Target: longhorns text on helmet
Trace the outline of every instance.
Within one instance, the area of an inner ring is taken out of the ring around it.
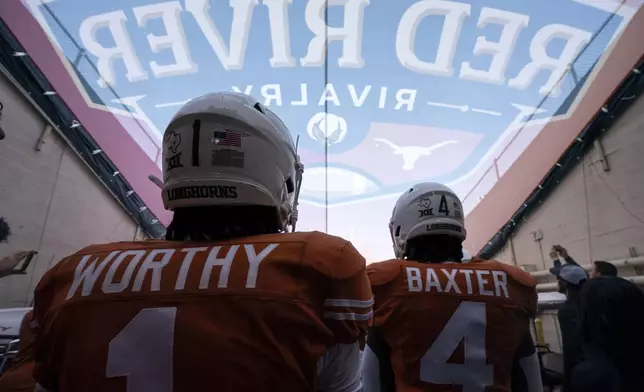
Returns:
[[[383,5],[367,0],[339,0],[328,7],[342,12],[342,22],[327,26],[324,19],[325,0],[308,0],[296,15],[293,10],[298,5],[290,0],[234,0],[218,2],[207,0],[186,0],[159,2],[96,14],[83,19],[78,26],[66,26],[77,30],[82,46],[99,70],[100,79],[89,80],[89,84],[115,87],[118,92],[125,79],[135,86],[138,82],[167,79],[203,72],[215,72],[218,67],[193,61],[196,55],[186,40],[186,30],[199,31],[190,37],[204,41],[203,49],[214,53],[224,71],[244,70],[250,64],[246,60],[248,42],[261,34],[270,37],[270,52],[263,63],[254,58],[253,69],[304,68],[313,70],[327,66],[347,70],[364,68],[379,58],[363,54],[369,36],[363,36],[370,9]],[[392,55],[402,69],[419,75],[452,78],[487,86],[503,86],[513,91],[530,89],[539,94],[554,96],[561,91],[561,82],[571,63],[594,36],[578,19],[570,19],[575,26],[558,23],[547,23],[524,13],[484,6],[479,10],[464,1],[423,0],[406,3],[399,18],[390,23],[397,25],[395,39],[383,41],[377,56]],[[546,111],[534,107],[538,100],[520,103],[502,102],[506,106],[484,107],[485,103],[472,104],[465,94],[459,103],[431,94],[429,87],[405,85],[388,75],[353,78],[342,77],[343,83],[333,81],[325,84],[297,78],[270,80],[274,74],[266,73],[264,84],[253,81],[248,84],[220,82],[219,88],[251,94],[269,107],[308,108],[304,122],[306,134],[320,143],[339,144],[346,140],[357,125],[355,119],[338,109],[369,107],[373,110],[404,114],[434,108],[458,115],[465,112],[507,120],[497,140],[468,174],[478,170],[513,131],[522,126],[536,113]],[[404,143],[386,136],[371,140],[399,158],[400,169],[404,172],[414,171],[420,159],[463,142],[449,137],[433,143],[410,140]],[[129,112],[157,131],[165,127],[160,120],[166,118],[148,108],[173,111],[194,96],[170,95],[174,98],[150,104],[151,96],[121,93],[120,103],[130,108]],[[429,46],[436,48],[428,53],[417,54],[420,24],[428,17],[441,18],[440,31]],[[41,2],[28,2],[31,11],[55,41],[54,26],[49,26]],[[456,56],[457,46],[461,46],[472,29],[475,35],[468,57]],[[291,41],[312,35],[305,52],[292,49]],[[326,47],[331,42],[342,53],[336,58],[326,58]],[[152,21],[165,30],[163,34],[151,34],[148,23]],[[216,7],[231,16],[231,24],[221,23]],[[590,0],[566,0],[584,7],[598,7]],[[295,19],[302,17],[306,31],[294,31]],[[483,30],[487,25],[501,32],[488,38]],[[558,40],[560,51],[546,50],[552,40]],[[162,50],[167,56],[157,63],[155,57]],[[528,38],[524,45],[516,45],[520,36]],[[508,65],[512,59],[517,63],[513,70]],[[288,112],[283,116],[291,128]],[[46,0],[53,7],[59,0]],[[324,113],[324,105],[329,105],[329,113]],[[478,59],[481,55],[486,60],[482,64]],[[140,57],[153,60],[147,64]],[[520,49],[522,56],[514,55]]]

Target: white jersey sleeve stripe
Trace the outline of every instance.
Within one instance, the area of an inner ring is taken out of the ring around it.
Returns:
[[[342,312],[344,313],[334,312],[324,312],[324,318],[328,319],[337,320],[346,320],[363,321],[367,321],[371,319],[373,315],[372,311],[365,314]]]
[[[373,299],[367,300],[363,300],[341,299],[326,299],[323,305],[330,307],[345,307],[368,308],[374,305]]]

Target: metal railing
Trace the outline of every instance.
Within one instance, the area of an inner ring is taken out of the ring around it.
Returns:
[[[526,120],[521,123],[517,130],[512,133],[510,139],[492,159],[492,163],[487,167],[462,198],[463,205],[467,212],[472,211],[494,186],[513,164],[524,149],[520,146],[516,149],[510,149],[524,132],[526,127],[548,100],[553,98],[554,92],[560,89],[560,93],[568,98],[563,100],[565,104],[586,79],[603,54],[604,50],[598,38],[604,38],[610,31],[606,32],[606,27],[611,23],[623,5],[622,2],[616,9],[600,26],[586,45],[569,65],[568,69],[554,86],[540,101],[535,107],[534,111],[528,115]],[[504,156],[509,152],[515,154],[515,157],[508,157],[502,166],[498,163],[504,160]]]
[[[644,267],[644,256],[640,256],[638,257],[634,257],[622,259],[610,260],[609,262],[619,269],[631,267]],[[541,283],[537,285],[537,291],[545,292],[557,290],[557,282],[552,283]],[[640,286],[644,286],[644,275],[638,275],[622,276],[621,277],[632,282]],[[547,270],[542,270],[529,273],[538,280],[554,276]],[[589,272],[593,266],[589,264],[590,265],[579,265]]]

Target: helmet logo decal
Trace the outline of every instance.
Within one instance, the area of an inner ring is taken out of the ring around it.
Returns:
[[[183,167],[183,165],[181,159],[182,153],[180,152],[176,154],[165,158],[166,169],[166,173],[174,169]]]
[[[418,199],[418,201],[419,207],[423,209],[427,209],[432,206],[430,205],[432,204],[431,199],[429,196],[423,196]]]
[[[463,214],[462,207],[458,201],[457,200],[453,200],[453,208],[454,214],[456,219],[462,220],[464,219]]]
[[[435,212],[433,207],[431,207],[432,203],[431,197],[438,197],[439,195],[433,194],[434,195],[423,196],[418,199],[419,214],[419,218],[434,216],[442,216],[449,217],[451,213],[455,214],[461,209],[457,207],[456,201],[453,203],[455,208],[454,210],[449,210],[447,199],[445,194],[440,194],[440,201],[439,199],[438,206],[438,210]]]
[[[210,141],[217,146],[226,146],[238,148],[241,148],[243,135],[240,133],[234,132],[227,130],[222,131],[214,131]]]
[[[241,133],[226,129],[222,130],[214,130],[210,139],[210,140],[214,146],[219,147],[213,149],[211,153],[211,166],[230,167],[240,169],[244,169],[245,156],[243,151],[239,150],[242,146],[242,140],[245,135]]]
[[[423,196],[418,199],[419,213],[419,218],[434,216],[434,209],[430,208],[432,204],[432,201],[430,196]]]
[[[440,213],[444,213],[446,216],[450,215],[450,211],[447,205],[447,201],[445,195],[441,195],[438,212]]]
[[[176,154],[179,146],[180,146],[182,139],[181,140],[181,135],[175,132],[175,131],[171,131],[166,134],[166,141],[168,148],[171,153]]]
[[[232,149],[212,149],[211,164],[213,166],[230,167],[239,169],[243,169],[244,165],[245,157],[244,152]]]
[[[181,159],[182,153],[179,149],[182,141],[181,135],[173,130],[172,130],[165,134],[165,142],[169,156],[165,158],[165,171],[166,173],[174,169],[183,167]]]

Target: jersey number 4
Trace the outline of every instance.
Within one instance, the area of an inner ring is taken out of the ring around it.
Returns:
[[[173,392],[173,354],[175,323],[177,310],[175,306],[165,308],[149,308],[141,310],[130,322],[109,344],[106,371],[106,377],[127,377],[127,392],[144,392],[148,391],[163,392]]]
[[[436,384],[462,385],[462,392],[483,392],[487,386],[493,385],[493,366],[486,363],[486,303],[463,301],[456,310],[432,345],[422,358],[420,362],[420,379],[425,382]],[[460,364],[446,363],[457,348],[462,340],[464,344],[464,363]]]

